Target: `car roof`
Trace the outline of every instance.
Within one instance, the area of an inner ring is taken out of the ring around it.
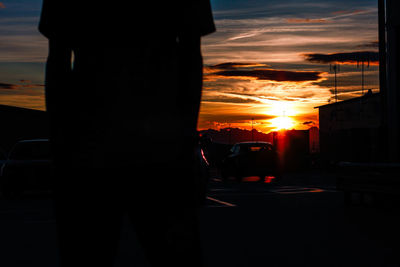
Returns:
[[[35,139],[21,140],[16,143],[27,143],[42,142],[49,142],[49,139],[44,139],[45,138],[41,139]]]

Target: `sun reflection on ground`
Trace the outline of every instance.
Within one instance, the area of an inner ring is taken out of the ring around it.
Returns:
[[[243,177],[242,182],[256,182],[261,181],[265,183],[270,183],[276,178],[273,176],[268,176],[261,178],[258,176],[250,176],[246,177]]]

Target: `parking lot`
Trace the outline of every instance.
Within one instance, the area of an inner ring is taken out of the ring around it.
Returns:
[[[249,176],[241,184],[234,181],[221,182],[216,172],[211,178],[205,206],[200,210],[200,218],[203,248],[206,265],[210,267],[233,266],[399,266],[398,252],[400,247],[398,226],[400,219],[399,213],[391,208],[354,205],[349,207],[344,205],[343,193],[335,190],[334,177],[316,172],[286,175],[284,180],[277,184],[263,183]],[[54,215],[51,198],[30,196],[19,199],[9,200],[4,198],[0,202],[0,266],[58,266]],[[139,245],[136,240],[134,231],[126,218],[124,224],[118,257],[115,266],[148,266]]]

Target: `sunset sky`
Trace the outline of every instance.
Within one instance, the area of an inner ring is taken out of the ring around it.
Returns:
[[[255,129],[265,132],[282,128],[306,129],[314,125],[318,126],[318,113],[314,107],[334,101],[333,88],[333,73],[330,69],[330,64],[340,63],[340,71],[337,75],[338,85],[338,99],[343,100],[361,95],[361,66],[356,61],[369,61],[369,65],[365,64],[365,90],[371,89],[375,92],[379,91],[377,52],[378,33],[377,0],[292,0],[288,1],[276,0],[211,0],[217,32],[203,38],[202,45],[204,61],[204,88],[198,129],[233,127],[251,129],[252,118]],[[41,0],[11,0],[0,2],[0,104],[4,104],[44,110],[44,69],[47,52],[47,40],[36,31],[41,7]]]

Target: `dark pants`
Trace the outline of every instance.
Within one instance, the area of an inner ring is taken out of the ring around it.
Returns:
[[[142,166],[142,170],[135,171],[102,169],[92,170],[78,169],[76,173],[62,172],[56,191],[56,199],[55,204],[60,252],[61,266],[112,266],[118,247],[123,215],[127,212],[135,228],[139,242],[143,247],[146,257],[152,266],[202,266],[202,257],[198,229],[197,212],[192,182],[190,171],[151,166],[151,170]]]

